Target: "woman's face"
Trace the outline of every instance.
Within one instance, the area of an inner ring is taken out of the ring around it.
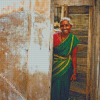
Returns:
[[[71,26],[67,20],[63,20],[60,25],[61,30],[64,35],[68,35],[70,31],[71,27],[72,29],[72,24]]]

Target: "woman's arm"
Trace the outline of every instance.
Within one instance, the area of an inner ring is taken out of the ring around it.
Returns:
[[[72,60],[73,70],[73,74],[71,78],[72,81],[76,80],[76,58],[77,46],[73,49],[72,54]]]
[[[73,74],[76,75],[76,58],[77,46],[73,49],[72,54],[72,58],[73,70]]]

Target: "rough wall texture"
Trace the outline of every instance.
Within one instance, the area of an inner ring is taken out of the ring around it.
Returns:
[[[32,23],[31,30],[30,43],[29,50],[28,61],[28,65],[29,73],[34,75],[35,76],[34,79],[35,83],[33,83],[32,87],[30,87],[32,83],[30,82],[32,81],[28,81],[28,88],[30,92],[29,91],[29,95],[28,99],[30,100],[32,99],[37,100],[41,99],[42,100],[49,100],[50,96],[50,79],[48,75],[49,71],[49,60],[50,56],[49,47],[50,31],[50,1],[48,0],[37,0],[31,3],[35,4],[34,5],[32,9],[31,15],[32,17],[31,25]],[[33,94],[31,98],[30,96],[31,90],[34,91],[34,96]],[[30,80],[33,78],[29,76],[29,80]],[[31,71],[30,69],[31,67]]]
[[[28,11],[17,11],[19,12],[14,12],[10,14],[7,14],[0,16],[0,88],[1,94],[0,99],[7,100],[9,99],[14,100],[14,97],[16,97],[16,100],[19,99],[21,92],[21,95],[25,96],[26,92],[26,81],[27,83],[26,74],[27,61],[28,41],[29,36],[28,29]],[[17,93],[16,91],[17,88]],[[24,81],[24,85],[23,83]]]
[[[29,22],[29,9],[27,9],[28,5],[24,10],[24,8],[15,10],[14,8],[13,11],[9,11],[9,10],[2,13],[0,17],[0,100],[45,100],[49,100],[50,96],[50,88],[49,90],[50,84],[50,76],[48,75],[49,71],[49,63],[50,53],[49,49],[50,31],[50,0],[33,0],[34,4],[32,6],[32,10],[31,14],[32,18],[32,22],[30,23]],[[31,30],[31,35],[29,32],[29,24],[33,24],[32,25]],[[29,5],[29,2],[26,4]],[[4,7],[6,8],[7,7],[8,9],[8,6]]]

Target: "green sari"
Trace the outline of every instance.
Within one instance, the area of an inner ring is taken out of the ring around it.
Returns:
[[[72,75],[73,71],[72,60],[72,50],[76,47],[79,42],[79,41],[76,36],[75,36],[70,33],[69,34],[63,42],[55,47],[54,46],[53,53],[53,61],[52,76],[51,92],[51,100],[68,100],[69,95],[70,83],[70,79]]]

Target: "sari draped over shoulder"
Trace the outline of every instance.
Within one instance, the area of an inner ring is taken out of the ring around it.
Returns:
[[[71,54],[73,49],[75,48],[79,41],[78,40],[74,34],[73,36],[70,32],[69,34],[63,42],[55,47],[54,48],[53,54],[54,52],[53,57],[53,61],[52,76],[53,80],[54,79],[58,77],[60,77],[64,74],[66,73],[69,68],[70,66],[71,68],[72,60],[72,54]]]
[[[52,79],[51,94],[51,100],[67,100],[68,98],[69,93],[70,81],[71,76],[73,71],[72,62],[72,50],[76,47],[79,42],[79,41],[76,36],[71,34],[72,33],[69,33],[65,40],[61,43],[55,46],[53,50],[53,60],[52,75]]]

